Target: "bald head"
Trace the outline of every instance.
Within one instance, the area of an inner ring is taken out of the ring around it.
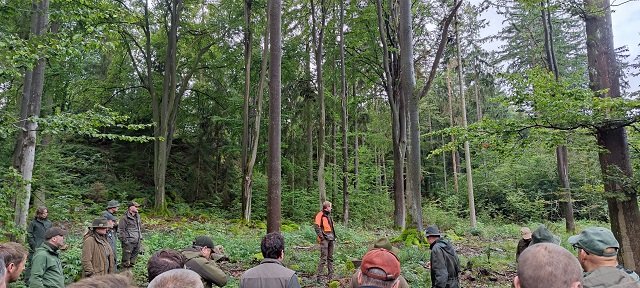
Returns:
[[[550,243],[540,243],[529,247],[523,252],[518,259],[518,268],[517,275],[514,279],[514,286],[517,288],[558,288],[581,287],[582,275],[582,269],[576,257],[562,247],[558,245]]]

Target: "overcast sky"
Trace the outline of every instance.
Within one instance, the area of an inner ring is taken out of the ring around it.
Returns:
[[[640,22],[640,1],[636,0],[626,1],[628,0],[612,0],[612,15],[614,39],[614,43],[615,47],[619,47],[625,45],[629,48],[629,52],[630,56],[629,61],[635,62],[636,57],[640,54]],[[502,27],[504,18],[496,13],[495,8],[490,8],[481,15],[489,21],[489,25],[481,32],[482,36],[495,35]],[[630,92],[640,90],[640,77],[635,77],[630,80]],[[489,50],[495,50],[499,48],[500,43],[485,43],[485,48]],[[469,0],[472,4],[476,5],[483,0]],[[638,73],[640,71],[636,70],[632,72]]]

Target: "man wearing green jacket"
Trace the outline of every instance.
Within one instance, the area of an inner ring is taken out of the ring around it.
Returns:
[[[208,288],[214,285],[221,287],[225,286],[227,283],[227,277],[223,270],[211,258],[214,247],[215,247],[210,237],[206,236],[198,236],[193,243],[192,247],[184,249],[181,253],[185,256],[186,260],[185,267],[198,273],[202,278],[204,286]]]
[[[61,261],[59,258],[59,250],[64,244],[64,236],[68,233],[60,227],[52,227],[45,232],[45,237],[46,241],[37,249],[33,256],[31,267],[32,267],[29,282],[29,288],[59,288],[65,286],[62,266]]]

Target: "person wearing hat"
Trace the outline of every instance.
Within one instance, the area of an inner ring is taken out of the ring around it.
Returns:
[[[578,259],[585,273],[584,276],[583,287],[587,288],[594,287],[611,287],[617,285],[621,285],[615,287],[640,287],[637,280],[637,274],[625,271],[624,267],[619,266],[617,259],[619,244],[610,230],[602,227],[591,227],[582,231],[580,234],[569,237],[568,241],[572,246],[578,250]],[[634,280],[633,274],[636,276]]]
[[[532,234],[531,239],[532,239],[529,245],[529,246],[534,245],[540,243],[550,243],[554,244],[559,245],[561,241],[559,236],[555,235],[543,224],[542,223]]]
[[[295,271],[285,267],[282,263],[284,256],[284,249],[285,241],[283,236],[278,232],[272,232],[263,237],[261,243],[261,251],[264,258],[259,265],[244,272],[240,279],[240,288],[297,288],[301,287],[298,281],[298,278]]]
[[[112,227],[107,230],[106,236],[109,243],[112,249],[114,255],[117,255],[116,244],[116,238],[118,223],[118,221],[114,214],[116,213],[119,207],[120,203],[116,200],[110,200],[107,204],[106,210],[103,212],[102,216],[108,220]],[[117,257],[115,257],[115,266],[117,270]]]
[[[430,260],[427,264],[427,268],[431,270],[431,277],[432,287],[437,288],[459,288],[459,280],[458,275],[460,268],[459,259],[452,244],[448,240],[443,238],[443,236],[436,225],[431,225],[425,230],[425,234],[430,245],[431,253]]]
[[[201,276],[204,286],[208,288],[214,285],[221,287],[225,286],[227,283],[227,277],[223,270],[210,258],[215,246],[210,237],[206,236],[197,236],[191,247],[184,249],[181,253],[186,257],[185,267],[196,272]]]
[[[141,228],[141,220],[138,212],[139,204],[134,201],[130,201],[127,205],[127,211],[120,220],[118,226],[118,238],[120,239],[122,246],[122,267],[129,268],[134,266],[138,255],[141,251],[142,247],[141,243],[142,239]]]
[[[93,220],[88,231],[83,238],[81,261],[83,270],[82,277],[90,277],[96,275],[105,275],[115,273],[115,256],[110,244],[109,243],[106,235],[111,226],[110,222],[105,217],[100,217]]]
[[[399,279],[401,272],[400,262],[395,254],[388,250],[383,248],[378,248],[368,251],[363,257],[361,265],[357,272],[357,284],[355,287],[365,288],[366,287],[393,288],[400,287]]]
[[[521,237],[522,237],[519,241],[517,246],[516,257],[516,262],[518,262],[519,255],[528,247],[532,240],[532,234],[531,230],[527,227],[523,227],[520,229]]]
[[[387,237],[384,237],[377,240],[369,250],[370,251],[374,249],[385,249],[397,256],[399,252],[399,249],[391,244]],[[358,268],[354,273],[351,278],[351,288],[358,288],[358,283],[357,279],[361,272]],[[405,279],[402,275],[398,275],[398,286],[396,287],[402,288],[406,288],[410,287]]]
[[[62,264],[59,255],[59,250],[64,244],[64,237],[68,232],[59,227],[52,227],[45,232],[45,240],[40,247],[36,249],[32,259],[31,272],[29,279],[29,288],[59,288],[65,286],[65,278],[63,273]]]

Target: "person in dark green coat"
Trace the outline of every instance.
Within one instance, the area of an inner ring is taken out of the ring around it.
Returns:
[[[460,269],[459,259],[455,251],[455,249],[449,241],[443,238],[437,226],[431,225],[425,231],[425,235],[430,245],[431,250],[430,261],[427,266],[431,271],[432,288],[460,288],[458,276]]]
[[[41,206],[36,209],[36,215],[27,228],[27,240],[29,245],[27,262],[28,266],[27,266],[24,274],[27,280],[30,274],[32,259],[33,255],[38,247],[40,247],[45,240],[45,233],[48,229],[52,227],[52,222],[48,220],[48,211],[47,207]]]
[[[64,244],[64,236],[68,233],[60,227],[53,227],[45,232],[45,237],[46,241],[37,249],[32,258],[31,271],[29,282],[29,288],[60,288],[65,287],[65,281],[61,261],[59,257],[59,250]]]

